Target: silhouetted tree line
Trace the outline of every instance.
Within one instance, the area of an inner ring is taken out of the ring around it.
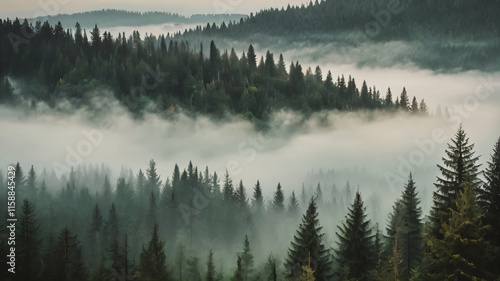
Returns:
[[[339,76],[335,79],[330,71],[325,75],[319,67],[304,70],[298,62],[292,62],[288,68],[281,54],[277,60],[268,50],[265,56],[258,57],[252,45],[239,57],[232,48],[231,52],[219,50],[212,40],[207,53],[203,45],[194,48],[186,41],[173,41],[162,35],[158,38],[149,34],[143,40],[137,31],[127,38],[124,33],[114,38],[108,32],[101,33],[97,25],[88,32],[77,23],[74,30],[66,29],[59,23],[54,26],[39,22],[33,26],[26,21],[21,22],[17,19],[13,21],[3,20],[0,25],[1,51],[0,70],[0,103],[14,103],[20,99],[20,95],[14,95],[10,77],[24,82],[17,88],[33,108],[40,100],[54,107],[61,99],[67,99],[77,106],[90,103],[87,93],[100,87],[112,90],[118,100],[133,112],[138,114],[147,109],[167,115],[183,110],[192,114],[205,114],[221,118],[227,113],[242,114],[251,119],[266,120],[272,111],[287,108],[300,111],[307,114],[325,109],[350,110],[367,109],[400,110],[426,114],[427,108],[424,101],[417,102],[415,98],[411,101],[405,89],[394,103],[390,88],[382,95],[375,86],[369,87],[364,80],[360,89],[354,78]]]
[[[327,204],[319,185],[314,192],[303,195],[308,201],[301,204],[293,191],[287,201],[286,190],[278,184],[272,198],[265,203],[260,182],[256,181],[251,196],[242,181],[235,185],[227,172],[221,177],[207,168],[201,171],[190,163],[182,172],[176,164],[172,176],[162,180],[152,159],[145,172],[139,170],[138,174],[124,173],[113,186],[105,174],[95,170],[95,178],[104,178],[102,185],[95,194],[90,194],[87,184],[95,184],[89,180],[85,182],[81,170],[71,170],[65,185],[57,192],[49,191],[44,180],[39,180],[32,165],[27,174],[17,162],[15,179],[18,208],[18,223],[16,245],[16,276],[2,269],[0,275],[3,280],[254,280],[498,280],[500,272],[497,265],[500,257],[499,221],[500,191],[500,137],[496,143],[486,168],[481,172],[473,145],[461,127],[446,149],[442,164],[438,165],[441,172],[435,183],[432,211],[427,219],[423,218],[416,184],[411,174],[387,221],[386,234],[367,218],[366,206],[358,190],[346,210],[340,210],[336,204]],[[346,212],[345,219],[338,225],[334,244],[325,240],[322,226],[333,222],[318,220],[318,210],[329,212]],[[280,229],[288,224],[298,225],[287,251],[271,253],[260,244],[286,239]],[[215,255],[225,251],[234,252],[231,264],[220,264]],[[4,240],[0,245],[1,256],[5,262],[8,249]],[[346,197],[346,193],[333,194],[339,199]],[[2,192],[1,202],[6,202],[6,192]],[[2,187],[8,180],[1,176]],[[2,222],[6,221],[6,213],[2,212]],[[483,173],[485,182],[478,177]]]
[[[255,14],[251,13],[249,17],[240,19],[239,23],[235,21],[219,25],[211,25],[186,32],[189,33],[201,33],[205,35],[223,34],[242,39],[253,33],[270,35],[287,36],[297,39],[310,35],[339,33],[353,31],[366,31],[367,35],[377,33],[372,40],[414,39],[418,38],[441,37],[460,39],[484,39],[499,34],[500,22],[495,10],[497,2],[493,0],[479,2],[468,0],[423,1],[411,0],[379,0],[371,1],[355,0],[351,1],[333,0],[310,1],[307,5],[295,6],[288,4],[288,7],[263,9]]]

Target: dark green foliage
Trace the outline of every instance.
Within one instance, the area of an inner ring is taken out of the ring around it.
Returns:
[[[285,266],[287,270],[287,275],[290,277],[296,276],[302,272],[302,267],[310,264],[316,278],[319,281],[329,280],[331,277],[331,264],[332,262],[328,248],[324,244],[323,239],[322,226],[319,225],[317,207],[314,199],[311,199],[307,210],[303,217],[300,225],[288,251],[287,258],[285,262]]]
[[[479,186],[478,169],[480,165],[476,163],[480,157],[474,155],[474,144],[469,144],[469,139],[460,125],[455,137],[448,146],[448,149],[445,151],[446,155],[443,159],[443,165],[437,165],[442,175],[437,178],[435,185],[438,190],[432,194],[434,203],[431,213],[431,232],[433,236],[442,237],[439,232],[441,223],[447,221],[449,216],[450,210],[456,210],[456,206],[453,202],[456,197],[462,189],[464,180],[468,177],[473,189],[477,190]]]
[[[156,223],[153,228],[153,231],[147,248],[143,248],[143,249],[140,255],[139,270],[141,274],[141,280],[153,281],[156,280],[172,280],[171,275],[167,267],[166,261],[166,257],[164,248],[165,246],[165,242],[160,240],[158,234],[158,226]]]
[[[86,32],[78,23],[74,34],[68,31],[59,23],[54,27],[47,22],[36,22],[41,27],[36,36],[29,41],[29,45],[21,42],[18,53],[14,51],[6,35],[12,33],[23,37],[20,21],[5,20],[1,22],[0,37],[5,45],[0,76],[0,103],[13,103],[15,98],[10,79],[31,79],[36,90],[22,90],[19,96],[32,101],[34,109],[39,101],[54,107],[61,99],[68,98],[76,107],[91,104],[84,94],[98,86],[111,90],[116,98],[138,118],[151,111],[168,118],[180,112],[189,112],[194,116],[200,114],[222,119],[229,113],[240,114],[252,120],[267,120],[273,111],[288,108],[308,114],[325,109],[383,109],[380,97],[375,89],[364,85],[360,93],[353,79],[349,79],[346,90],[346,81],[334,81],[330,71],[323,82],[323,73],[319,67],[305,75],[299,62],[293,62],[287,71],[282,54],[276,63],[273,52],[267,51],[258,64],[256,51],[251,44],[247,52],[240,57],[232,50],[229,54],[218,49],[215,41],[210,41],[209,54],[206,58],[201,51],[193,50],[185,38],[179,38],[180,34],[155,37],[150,34],[143,39],[137,30],[127,37],[123,33],[114,39],[108,31],[101,34],[99,27],[93,23],[89,39]],[[159,194],[159,178],[154,177],[152,170],[145,185],[148,197],[152,188],[157,199]],[[231,28],[238,25],[230,24]],[[210,27],[219,30],[216,26]]]
[[[493,247],[495,259],[494,259],[493,264],[500,264],[500,188],[500,137],[496,143],[484,174],[486,181],[482,189],[480,189],[478,194],[479,204],[484,212],[484,224],[491,225],[491,228],[486,237],[490,240]],[[494,267],[491,271],[500,275],[500,268]]]
[[[451,213],[448,221],[444,222],[441,230],[442,238],[434,236],[429,236],[427,240],[427,245],[435,257],[436,266],[440,270],[430,274],[430,280],[493,280],[494,275],[488,272],[491,268],[487,265],[490,257],[488,253],[489,244],[484,238],[488,228],[482,224],[483,216],[479,214],[473,185],[465,179],[462,184],[462,188],[452,201],[455,205],[455,209],[451,209]]]
[[[348,209],[348,213],[345,219],[338,228],[340,232],[336,232],[338,239],[335,258],[339,268],[347,271],[346,277],[362,280],[369,280],[369,272],[374,268],[376,260],[375,257],[372,231],[370,227],[370,220],[366,219],[367,214],[360,193],[357,192],[353,203]]]
[[[392,212],[389,216],[389,224],[387,230],[387,236],[389,240],[386,251],[389,253],[393,251],[394,245],[397,237],[398,246],[395,250],[401,253],[401,263],[397,266],[402,280],[409,280],[411,273],[418,265],[422,257],[423,249],[423,225],[421,221],[421,214],[420,201],[414,180],[410,172],[408,182],[405,186],[401,199],[396,202]]]
[[[17,246],[16,250],[18,254],[17,259],[17,272],[20,276],[19,280],[36,280],[39,276],[41,268],[41,261],[40,257],[41,249],[41,240],[39,237],[39,230],[40,226],[38,220],[35,216],[35,209],[31,201],[24,199],[22,206],[21,215],[19,218],[17,242]]]
[[[285,210],[285,197],[280,183],[278,183],[274,196],[272,204],[272,210],[275,212],[280,214],[284,212]]]

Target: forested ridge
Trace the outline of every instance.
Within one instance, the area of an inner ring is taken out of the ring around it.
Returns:
[[[27,19],[31,22],[35,22],[39,21],[43,22],[47,21],[53,25],[60,21],[63,26],[72,26],[77,22],[83,27],[92,28],[97,22],[100,28],[106,27],[127,26],[136,26],[158,24],[169,23],[173,24],[200,23],[219,21],[223,20],[228,21],[239,20],[247,15],[237,14],[195,14],[188,17],[180,15],[176,13],[154,11],[148,12],[138,12],[113,9],[105,9],[101,10],[78,13],[49,16],[43,16]]]
[[[250,33],[259,33],[271,35],[290,36],[297,38],[310,34],[333,33],[339,33],[366,29],[366,23],[379,20],[380,32],[374,40],[406,40],[418,38],[427,38],[444,36],[448,39],[482,39],[494,36],[498,36],[500,25],[496,9],[498,2],[493,0],[482,1],[462,0],[429,1],[409,0],[378,0],[372,1],[354,0],[350,1],[342,0],[315,0],[306,5],[265,9],[240,20],[240,24],[225,25],[220,28],[220,32],[243,39]]]
[[[138,31],[127,37],[124,33],[115,38],[105,31],[102,35],[97,25],[88,32],[77,24],[74,32],[70,29],[65,29],[60,23],[54,26],[39,22],[33,26],[26,21],[22,22],[17,19],[13,21],[3,19],[0,29],[1,46],[0,103],[17,104],[20,100],[29,101],[34,110],[38,102],[44,102],[53,108],[62,100],[68,100],[76,106],[88,105],[88,93],[98,88],[110,89],[118,100],[132,112],[138,115],[150,110],[167,116],[182,111],[195,115],[200,114],[220,118],[229,114],[240,114],[249,119],[267,120],[272,112],[281,109],[291,109],[307,114],[323,110],[371,110],[406,111],[418,114],[427,114],[427,106],[424,101],[410,96],[405,89],[398,89],[393,95],[390,89],[380,91],[376,87],[361,83],[350,76],[339,75],[335,77],[330,71],[323,73],[320,67],[303,69],[298,60],[287,66],[282,55],[276,57],[268,50],[265,56],[258,57],[252,45],[240,56],[233,50],[219,50],[213,40],[209,46],[191,46],[188,41],[176,41],[162,35],[158,38],[150,35],[142,39]],[[17,85],[21,95],[14,95],[10,79],[22,79],[23,83]],[[31,38],[25,39],[27,33]]]
[[[148,168],[135,174],[125,169],[115,184],[111,182],[106,168],[87,169],[80,167],[72,169],[62,186],[47,186],[45,179],[51,179],[50,172],[36,173],[33,166],[28,169],[17,163],[15,167],[15,178],[7,178],[0,172],[0,181],[4,187],[10,181],[15,182],[16,202],[18,224],[16,240],[16,276],[2,269],[1,280],[232,280],[498,280],[500,273],[497,266],[500,255],[499,225],[500,187],[500,137],[496,143],[485,167],[479,166],[474,146],[461,126],[445,151],[442,163],[438,165],[441,172],[434,184],[433,205],[430,214],[423,214],[420,206],[419,185],[410,174],[386,222],[376,222],[368,219],[367,206],[359,190],[352,197],[350,188],[330,190],[319,185],[314,189],[309,187],[296,190],[278,183],[271,199],[263,199],[263,185],[257,180],[254,184],[233,181],[229,174],[219,175],[208,168],[199,169],[191,163],[183,170],[176,164],[171,175],[161,176],[154,160],[150,161]],[[323,226],[338,223],[318,218],[320,212],[346,214],[336,229],[335,237],[326,238]],[[0,251],[5,265],[9,249],[1,242]],[[289,226],[297,230],[294,234],[284,232]],[[7,192],[1,194],[1,202],[7,201]],[[280,242],[287,246],[276,252]],[[2,222],[6,221],[6,212],[2,212]],[[7,233],[4,225],[1,232]],[[229,257],[220,257],[229,252]]]
[[[265,9],[239,21],[226,22],[218,26],[213,24],[187,31],[177,37],[189,40],[195,40],[201,36],[244,40],[281,50],[287,50],[288,46],[318,48],[325,54],[334,47],[337,53],[343,52],[343,48],[354,49],[362,46],[376,44],[377,50],[390,49],[397,52],[401,45],[383,45],[389,42],[396,42],[407,44],[401,57],[395,60],[393,64],[401,63],[401,59],[407,59],[419,67],[439,71],[471,70],[498,71],[500,43],[499,34],[500,22],[497,11],[498,2],[494,0],[483,1],[465,0],[426,1],[410,0],[380,0],[370,1],[356,0],[352,1],[342,0],[317,0],[307,5]],[[345,56],[355,57],[355,54],[345,51]]]

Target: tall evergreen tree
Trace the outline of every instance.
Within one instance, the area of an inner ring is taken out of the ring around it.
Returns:
[[[292,191],[292,194],[289,200],[288,209],[288,214],[289,214],[291,218],[297,218],[299,213],[299,209],[300,209],[297,197],[296,198],[295,193],[296,192]]]
[[[149,165],[148,169],[146,171],[147,180],[146,183],[146,191],[149,197],[150,192],[153,192],[155,198],[159,198],[160,189],[161,183],[160,176],[157,174],[156,163],[153,159],[151,159]]]
[[[207,269],[206,274],[205,281],[218,281],[222,280],[222,274],[217,272],[215,266],[213,254],[213,252],[211,249],[208,256],[207,264],[206,265]]]
[[[18,260],[17,264],[16,273],[23,277],[18,280],[37,280],[41,267],[41,261],[40,257],[41,243],[38,232],[40,226],[35,216],[35,209],[32,203],[28,200],[24,198],[21,213],[19,220],[18,234],[16,246],[17,246],[16,250],[18,255],[17,260]]]
[[[485,213],[484,223],[492,226],[486,237],[490,240],[492,245],[494,248],[494,257],[497,257],[493,261],[494,264],[500,264],[500,188],[500,137],[494,147],[488,166],[485,170],[484,174],[486,181],[482,189],[479,190],[478,199],[479,197],[479,203],[482,209]],[[500,276],[500,267],[496,267],[491,269]]]
[[[372,231],[370,227],[370,220],[366,220],[366,209],[362,200],[361,195],[358,190],[355,196],[354,202],[348,209],[349,212],[344,220],[338,228],[339,232],[336,233],[339,241],[337,243],[336,256],[335,258],[341,270],[347,270],[347,278],[363,281],[369,280],[369,272],[374,268],[375,262],[375,256],[373,244],[373,238]]]
[[[479,210],[476,204],[475,189],[473,184],[464,179],[462,186],[457,195],[453,199],[455,208],[451,209],[451,213],[448,221],[443,222],[442,229],[442,237],[429,236],[427,242],[429,248],[436,258],[435,260],[436,266],[439,270],[430,274],[430,280],[493,280],[495,276],[488,272],[491,269],[488,265],[489,259],[488,250],[489,244],[484,238],[487,230],[482,222],[483,216],[479,214]]]
[[[262,191],[262,189],[258,180],[256,184],[254,187],[254,189],[252,201],[252,209],[254,216],[255,217],[259,219],[263,216],[265,211],[264,206],[264,201]]]
[[[272,204],[272,208],[275,213],[283,213],[285,209],[285,197],[280,183],[278,183],[274,196]]]
[[[166,256],[164,248],[165,246],[165,242],[159,239],[158,230],[158,226],[156,223],[153,228],[151,239],[149,242],[147,249],[143,249],[140,255],[139,271],[140,271],[143,280],[167,280],[173,280],[171,274],[168,269],[166,261]]]
[[[331,276],[331,266],[332,262],[329,251],[324,245],[322,227],[319,223],[318,216],[317,207],[314,199],[311,199],[307,210],[303,217],[300,225],[288,251],[285,266],[288,272],[288,276],[292,278],[300,274],[302,270],[302,266],[308,265],[310,261],[310,266],[314,272],[315,279],[319,281],[330,280]]]
[[[254,280],[251,278],[254,270],[254,258],[252,253],[251,252],[250,243],[247,235],[245,235],[245,239],[243,245],[243,250],[244,251],[239,254],[239,258],[241,258],[241,264],[242,280],[245,281]]]
[[[433,199],[434,203],[431,212],[431,233],[433,236],[442,237],[440,233],[442,222],[447,222],[449,216],[450,210],[456,210],[456,206],[453,202],[456,197],[462,189],[465,178],[468,177],[473,189],[477,190],[479,186],[478,169],[480,165],[476,164],[479,157],[474,155],[474,144],[469,144],[469,140],[461,124],[451,144],[448,144],[448,148],[445,152],[447,156],[443,158],[443,165],[437,165],[442,175],[437,178],[435,185],[437,189],[433,194]]]

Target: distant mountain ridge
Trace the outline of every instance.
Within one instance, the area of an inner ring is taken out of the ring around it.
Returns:
[[[240,21],[241,18],[247,18],[246,14],[195,14],[188,17],[183,16],[176,13],[166,12],[138,12],[113,9],[91,11],[71,14],[62,14],[51,16],[39,17],[28,19],[31,22],[41,21],[42,23],[48,20],[50,24],[56,24],[59,20],[64,27],[74,27],[77,21],[84,28],[91,28],[96,24],[100,27],[133,26],[137,26],[168,23],[180,24],[197,23],[209,23],[227,21]]]

